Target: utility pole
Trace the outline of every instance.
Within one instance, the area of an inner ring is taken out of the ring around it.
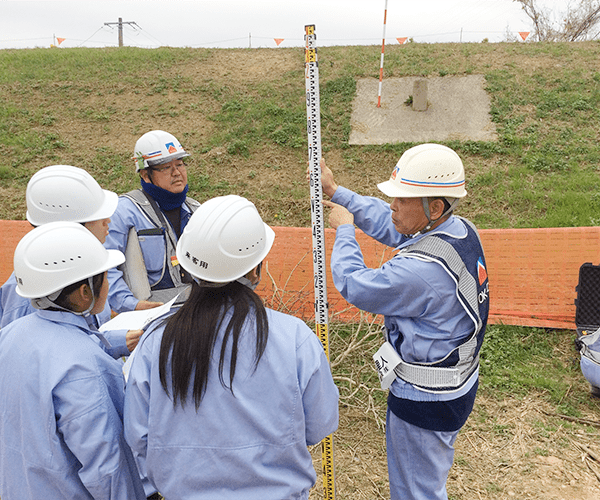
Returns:
[[[123,22],[121,17],[119,17],[117,22],[109,22],[111,23],[106,22],[103,24],[109,26],[117,24],[118,26],[118,46],[121,47],[123,46],[123,24],[128,24],[133,26],[137,26],[136,22]]]

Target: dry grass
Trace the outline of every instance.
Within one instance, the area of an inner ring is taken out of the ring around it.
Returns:
[[[455,443],[455,460],[447,482],[449,498],[455,500],[485,499],[490,500],[517,499],[553,500],[592,500],[600,497],[600,401],[592,403],[588,413],[579,418],[560,415],[542,391],[523,396],[496,398],[483,381],[473,412]],[[361,315],[356,325],[331,324],[331,361],[334,378],[340,390],[340,427],[334,435],[335,459],[336,499],[389,499],[385,442],[385,393],[379,388],[375,372],[371,365],[371,357],[381,343],[380,326],[373,316]],[[311,500],[324,498],[322,476],[318,476],[318,482],[311,492]],[[583,382],[575,382],[564,396],[587,392],[589,387]],[[321,446],[314,446],[312,452],[315,469],[321,471]],[[570,354],[564,349],[566,361]]]

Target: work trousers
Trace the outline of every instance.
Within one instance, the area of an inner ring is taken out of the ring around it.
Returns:
[[[391,412],[388,407],[386,421],[386,435],[388,470],[391,500],[447,500],[446,483],[453,461],[454,453],[454,443],[459,431],[446,432],[426,430],[403,421]]]

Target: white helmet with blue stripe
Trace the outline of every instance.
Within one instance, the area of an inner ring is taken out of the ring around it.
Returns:
[[[179,141],[171,134],[161,130],[154,130],[146,133],[138,139],[135,146],[133,159],[135,162],[137,172],[143,169],[156,166],[167,163],[173,160],[185,157],[190,156],[184,149]]]
[[[462,198],[466,196],[465,183],[465,174],[463,164],[457,153],[444,145],[428,143],[413,147],[405,151],[397,163],[388,181],[378,184],[378,188],[387,196],[395,198]]]

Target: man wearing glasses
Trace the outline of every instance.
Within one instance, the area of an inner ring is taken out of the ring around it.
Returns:
[[[153,308],[184,292],[180,298],[184,298],[192,279],[179,264],[175,255],[177,242],[192,213],[199,207],[200,203],[186,196],[188,190],[187,171],[183,159],[189,155],[174,136],[162,130],[155,130],[146,133],[136,141],[133,158],[141,180],[141,188],[120,196],[118,206],[111,220],[105,247],[122,251],[126,256],[125,264],[109,272],[109,302],[113,311],[119,312]]]

